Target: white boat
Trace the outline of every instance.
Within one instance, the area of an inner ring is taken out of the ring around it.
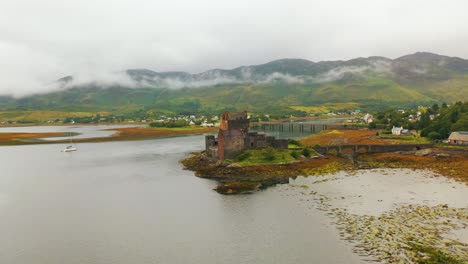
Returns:
[[[67,146],[64,150],[63,148],[62,152],[70,152],[77,151],[77,148],[72,146],[73,145],[71,145]]]
[[[71,135],[70,140],[70,145],[69,145],[64,149],[60,152],[70,152],[77,151],[77,149],[74,145],[73,147],[73,142],[72,138],[73,139]]]

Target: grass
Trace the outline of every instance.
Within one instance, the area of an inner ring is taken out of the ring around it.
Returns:
[[[316,154],[314,150],[307,148],[301,150],[281,149],[277,149],[269,147],[268,148],[258,149],[253,149],[247,150],[240,154],[235,160],[237,164],[242,165],[250,165],[273,164],[282,164],[289,163],[295,161],[300,160],[301,155],[312,156]]]
[[[377,137],[380,139],[388,140],[395,144],[430,144],[431,140],[427,138],[414,135],[402,135],[398,136],[394,135],[386,135],[382,134]]]
[[[330,103],[320,104],[312,106],[290,106],[292,109],[305,112],[308,113],[314,113],[312,114],[318,113],[323,114],[331,112],[333,112],[341,110],[345,110],[352,111],[359,108],[361,104],[357,103],[353,103],[351,102],[349,103]]]
[[[105,115],[110,114],[107,112],[73,112],[55,111],[43,110],[25,111],[21,111],[16,110],[12,111],[0,111],[0,122],[14,121],[16,122],[21,121],[36,122],[38,123],[43,122],[52,121],[56,119],[63,119],[69,117],[81,117],[94,116],[98,114]]]

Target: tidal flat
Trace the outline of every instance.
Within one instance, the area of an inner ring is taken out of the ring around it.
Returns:
[[[349,243],[360,256],[367,260],[388,263],[467,263],[468,256],[468,187],[464,184],[429,171],[405,169],[374,169],[356,171],[340,172],[321,176],[292,178],[289,184],[277,187],[286,196],[294,196],[305,209],[318,209],[325,212],[339,231],[341,238]]]

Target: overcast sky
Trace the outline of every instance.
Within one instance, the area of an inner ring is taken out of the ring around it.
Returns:
[[[158,71],[186,71],[195,73],[214,68],[232,68],[242,65],[260,64],[282,58],[302,58],[314,61],[347,59],[377,55],[393,58],[419,51],[427,51],[450,56],[468,58],[468,1],[444,0],[325,0],[321,1],[311,0],[147,0],[0,0],[0,94],[20,95],[44,90],[47,83],[67,75],[84,76],[91,78],[103,78],[107,73],[132,68],[146,68]]]

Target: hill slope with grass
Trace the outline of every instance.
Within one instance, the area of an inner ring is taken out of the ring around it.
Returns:
[[[83,84],[69,75],[57,81],[59,88],[53,92],[18,98],[13,98],[7,95],[0,97],[0,110],[34,110],[79,111],[110,111],[120,113],[126,113],[149,110],[176,113],[217,113],[224,110],[235,110],[248,109],[253,111],[276,112],[295,112],[290,106],[310,106],[328,103],[347,103],[352,102],[366,106],[407,105],[428,104],[444,101],[448,102],[468,100],[468,60],[429,53],[421,52],[394,59],[379,57],[358,58],[346,61],[328,61],[316,62],[300,59],[283,59],[259,65],[243,66],[231,70],[216,69],[196,74],[181,72],[156,72],[145,69],[132,69],[119,73],[129,80],[124,84],[119,82],[102,84],[98,81]]]

